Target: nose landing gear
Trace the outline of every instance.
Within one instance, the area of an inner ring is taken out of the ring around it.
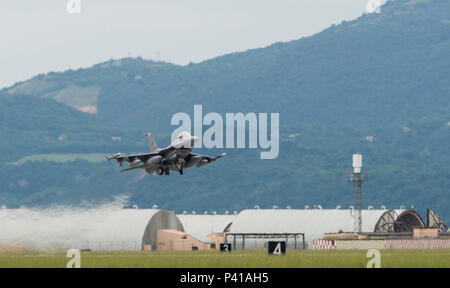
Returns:
[[[180,157],[178,160],[179,165],[178,166],[179,171],[180,175],[183,175],[183,164],[187,163],[186,162],[183,158]]]

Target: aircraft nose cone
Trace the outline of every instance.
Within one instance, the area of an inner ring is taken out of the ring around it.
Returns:
[[[192,136],[193,141],[196,142],[200,139],[200,138],[196,136]]]

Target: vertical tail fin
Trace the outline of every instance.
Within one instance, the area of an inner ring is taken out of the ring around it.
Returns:
[[[150,132],[146,133],[146,138],[147,136],[150,152],[154,152],[158,150],[159,148],[155,141],[153,137],[152,137]]]

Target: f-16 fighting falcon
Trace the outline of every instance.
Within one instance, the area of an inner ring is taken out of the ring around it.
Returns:
[[[182,132],[167,148],[159,149],[150,132],[146,134],[150,150],[150,153],[130,155],[122,155],[121,152],[107,158],[107,160],[115,159],[121,167],[124,161],[129,163],[127,168],[120,171],[127,171],[137,169],[144,169],[148,174],[169,175],[171,170],[177,171],[183,176],[183,169],[193,167],[201,167],[215,161],[225,155],[227,153],[223,153],[215,157],[214,157],[193,153],[191,148],[199,138],[187,132]]]

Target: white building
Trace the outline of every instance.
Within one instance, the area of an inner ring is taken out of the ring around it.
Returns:
[[[241,235],[237,236],[233,236],[233,234],[268,234],[272,233],[285,234],[304,233],[306,248],[312,248],[312,240],[320,239],[327,233],[354,232],[355,211],[351,209],[311,209],[301,210],[287,209],[283,210],[279,209],[251,209],[240,212],[234,220],[231,226],[227,240],[230,244],[236,241],[237,248],[242,247],[242,242],[245,241],[245,249],[260,248],[262,243],[266,242],[270,239],[258,240],[248,238],[243,240]],[[425,225],[420,216],[415,212],[411,210],[400,209],[398,210],[362,210],[362,232],[401,232],[412,231],[412,227],[424,227]],[[292,245],[293,240],[288,240],[288,245]],[[285,240],[282,238],[276,240]]]

